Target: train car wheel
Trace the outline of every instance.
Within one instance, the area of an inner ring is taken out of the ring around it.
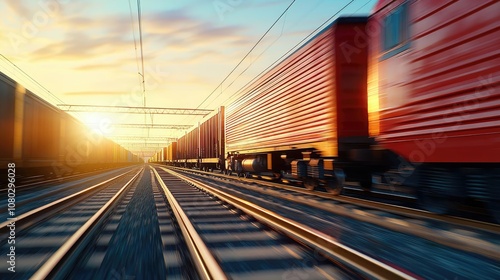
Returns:
[[[419,205],[425,210],[438,214],[447,214],[457,208],[458,200],[461,195],[460,190],[461,183],[452,169],[438,166],[434,164],[419,166],[420,176],[420,186],[417,191],[417,197]]]
[[[442,195],[430,194],[423,191],[418,191],[418,202],[421,208],[430,212],[438,214],[447,214],[451,212],[455,207],[455,203],[453,198],[447,197]]]
[[[371,175],[370,173],[369,177],[365,178],[359,181],[360,186],[363,190],[364,191],[371,191],[372,187]]]
[[[335,179],[331,179],[326,181],[325,190],[326,188],[327,192],[333,195],[340,195],[343,189],[343,185],[338,182],[339,181]]]
[[[488,202],[491,215],[493,219],[496,223],[500,224],[500,200],[498,199],[490,198]]]
[[[493,171],[490,177],[491,178],[490,189],[489,187],[490,192],[488,202],[488,206],[492,217],[495,222],[500,224],[500,169],[493,169]]]
[[[319,184],[318,180],[313,178],[307,178],[303,180],[304,187],[308,190],[313,191]]]
[[[340,195],[343,190],[343,189],[345,182],[345,174],[342,169],[335,169],[334,172],[335,176],[336,177],[327,179],[326,182],[325,188],[327,192],[333,195]]]

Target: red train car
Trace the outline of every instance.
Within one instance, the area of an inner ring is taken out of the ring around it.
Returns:
[[[221,107],[209,115],[201,122],[183,136],[179,138],[176,144],[172,143],[172,159],[176,158],[178,165],[189,167],[196,167],[202,169],[212,169],[220,167],[224,155],[225,123],[225,111],[224,107]],[[176,145],[176,153],[174,149]]]
[[[370,79],[373,83],[371,95],[379,97],[379,122],[372,123],[379,128],[379,143],[414,164],[420,198],[426,208],[433,211],[444,212],[453,208],[453,204],[463,198],[486,200],[492,205],[498,215],[500,200],[500,94],[500,57],[498,49],[500,45],[500,27],[498,15],[500,1],[405,1],[383,0],[378,2],[370,19],[370,25],[380,27],[380,34],[370,34]]]
[[[344,17],[337,20],[246,89],[244,95],[227,107],[227,129],[226,148],[233,158],[230,169],[239,172],[251,172],[269,170],[277,173],[281,170],[292,170],[293,175],[298,178],[309,178],[307,185],[312,187],[322,180],[335,184],[334,171],[348,155],[350,149],[369,147],[366,85],[367,75],[367,46],[352,51],[348,46],[353,45],[359,30],[364,30],[367,21],[367,17]],[[365,182],[371,180],[368,172],[353,169],[355,165],[348,167],[344,164],[342,170],[351,168],[353,176],[361,176]]]

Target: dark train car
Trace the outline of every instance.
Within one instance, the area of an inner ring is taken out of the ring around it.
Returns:
[[[198,131],[199,131],[198,126],[196,126],[178,139],[177,144],[178,142],[177,149],[178,159],[178,163],[182,166],[189,167],[196,166],[198,159],[198,142],[199,144]]]
[[[15,162],[17,168],[34,168],[44,166],[50,166],[50,164],[59,160],[60,130],[59,110],[51,105],[29,91],[2,73],[0,73],[1,123],[2,134],[1,153],[1,160],[4,166],[10,162]]]
[[[22,112],[17,111],[15,110],[16,98],[18,98],[25,93],[25,89],[19,85],[12,79],[0,72],[0,125],[1,133],[0,158],[2,166],[5,166],[13,160],[21,157],[21,153],[22,125]]]
[[[23,159],[24,167],[30,167],[51,162],[58,159],[60,143],[60,111],[33,94],[26,94],[24,97],[23,120],[24,118],[22,140],[23,138]]]
[[[159,152],[157,152],[151,156],[148,160],[148,162],[155,163],[159,163]]]
[[[356,177],[369,182],[371,179],[368,171],[347,165],[350,149],[365,149],[369,148],[367,105],[367,46],[353,48],[359,30],[364,30],[367,22],[367,17],[341,17],[246,89],[244,95],[227,107],[227,123],[226,150],[230,153],[232,170],[239,172],[260,172],[268,170],[278,173],[282,170],[289,170],[296,178],[305,179],[308,187],[313,188],[322,180],[329,184],[334,192],[337,184],[344,176],[338,167]]]
[[[205,170],[209,169],[220,168],[222,162],[224,157],[225,119],[224,107],[221,107],[206,117],[195,127],[178,139],[177,143],[172,145],[177,147],[176,154],[177,164],[181,166],[192,167],[196,167]]]
[[[167,164],[168,154],[168,144],[167,147],[163,147],[161,151],[162,153],[162,157],[161,162],[164,162],[162,163]]]
[[[118,163],[121,165],[129,163],[131,159],[124,150],[116,157],[108,152],[118,145],[91,131],[73,117],[55,107],[31,92],[4,74],[0,72],[0,128],[2,132],[0,147],[0,160],[5,169],[8,163],[15,163],[17,176],[23,177],[43,175],[47,177],[62,176],[91,169],[106,167],[102,164]]]
[[[165,162],[168,165],[172,165],[176,164],[177,160],[177,142],[173,142],[168,145],[168,146],[164,148]]]
[[[374,83],[372,95],[378,96],[379,120],[372,123],[380,133],[377,139],[382,146],[393,151],[413,164],[420,200],[426,209],[437,212],[446,212],[454,207],[455,203],[466,198],[488,201],[499,217],[500,197],[500,66],[500,33],[498,13],[500,6],[499,1],[404,1],[384,0],[377,3],[369,25],[380,26],[380,33],[370,37],[370,80]]]

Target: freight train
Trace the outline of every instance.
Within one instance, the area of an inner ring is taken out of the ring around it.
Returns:
[[[364,190],[370,190],[374,182],[414,187],[419,201],[424,209],[439,213],[450,212],[459,201],[470,200],[481,201],[489,205],[495,217],[500,221],[500,51],[500,30],[497,12],[500,8],[499,1],[418,1],[380,0],[369,17],[341,17],[246,88],[241,96],[216,112],[185,135],[156,154],[151,160],[168,164],[206,169],[218,168],[223,171],[244,174],[270,174],[276,178],[292,177],[311,190],[320,185],[334,194],[340,194],[345,180],[357,182]]]
[[[42,99],[3,73],[0,73],[0,127],[1,135],[0,154],[1,170],[7,169],[8,164],[15,164],[16,176],[21,177],[45,175],[45,177],[59,177],[85,171],[108,167],[116,167],[141,162],[140,158],[124,148],[99,134],[90,130],[72,116],[60,110]]]

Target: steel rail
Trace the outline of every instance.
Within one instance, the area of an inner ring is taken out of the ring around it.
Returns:
[[[95,190],[101,186],[118,178],[124,176],[132,171],[132,170],[116,176],[97,184],[78,192],[68,196],[62,198],[22,214],[10,220],[0,223],[0,236],[4,234],[4,231],[8,230],[8,226],[13,220],[17,223],[21,221],[24,228],[27,227],[33,223],[33,219],[41,215],[46,214],[50,211],[62,206],[63,204],[72,202],[76,203],[79,199],[84,197],[90,193],[91,191]]]
[[[41,266],[32,276],[30,279],[46,279],[49,277],[53,277],[57,270],[62,264],[66,260],[70,257],[70,255],[82,241],[90,232],[121,196],[125,191],[145,168],[142,168],[103,206],[81,227]]]
[[[328,203],[319,202],[315,200],[301,199],[297,199],[277,193],[276,192],[275,196],[282,199],[320,209],[334,214],[369,223],[395,231],[417,236],[448,247],[481,255],[495,260],[500,261],[500,246],[496,244],[474,237],[469,236],[465,238],[460,238],[453,235],[444,234],[434,229],[430,229],[424,225],[385,217],[377,217],[377,215],[364,212],[360,215],[358,210],[348,210],[342,207],[336,207]],[[263,185],[292,191],[307,195],[311,195],[323,198],[336,200],[343,203],[356,205],[387,212],[406,217],[420,219],[430,219],[436,221],[478,229],[495,233],[500,232],[500,225],[478,222],[462,218],[449,216],[443,216],[420,210],[361,199],[348,197],[333,197],[319,193],[303,190],[288,186],[270,182],[264,182],[256,181]],[[263,194],[269,194],[270,190],[252,186],[250,189]],[[241,179],[233,184],[244,184],[246,180],[250,182],[255,182],[254,179]],[[226,182],[226,180],[222,179],[216,174],[208,174],[216,176],[211,179],[222,182]],[[205,172],[195,170],[195,173],[200,172],[205,174]],[[193,169],[188,171],[193,173]],[[249,188],[247,185],[242,187]]]
[[[70,179],[74,179],[79,177],[83,177],[89,175],[97,174],[113,170],[114,168],[105,168],[107,169],[102,169],[86,172],[55,178],[53,178],[41,181],[36,181],[28,183],[26,183],[22,185],[16,185],[16,191],[20,190],[24,191],[24,190],[33,188],[42,185],[55,182],[62,182],[66,181]],[[8,190],[8,188],[2,188],[4,189],[0,189],[0,193],[9,191]],[[22,180],[21,183],[23,183]]]
[[[500,225],[458,217],[437,214],[423,210],[400,206],[353,197],[342,196],[334,196],[330,194],[316,191],[310,191],[299,187],[295,187],[283,184],[248,178],[243,178],[220,174],[216,174],[197,170],[187,170],[175,167],[175,169],[220,177],[216,179],[225,178],[235,180],[242,182],[250,182],[259,184],[265,186],[273,187],[287,190],[307,195],[312,195],[321,198],[333,200],[344,203],[353,204],[363,207],[376,209],[378,210],[382,209],[385,211],[398,215],[419,219],[427,219],[441,222],[445,222],[454,225],[468,227],[474,229],[478,229],[494,233],[500,232]]]
[[[262,222],[275,229],[286,234],[292,238],[303,242],[321,251],[331,258],[338,260],[348,265],[361,271],[371,277],[378,279],[415,279],[414,277],[352,249],[335,241],[331,237],[305,225],[284,217],[278,214],[235,196],[225,193],[203,183],[196,181],[174,171],[161,167],[161,169],[190,183],[205,191],[209,192],[228,203],[233,205]]]
[[[203,279],[212,279],[221,280],[228,278],[210,251],[197,232],[185,213],[156,170],[152,168],[155,174],[155,176],[166,196],[183,234],[199,275]]]

